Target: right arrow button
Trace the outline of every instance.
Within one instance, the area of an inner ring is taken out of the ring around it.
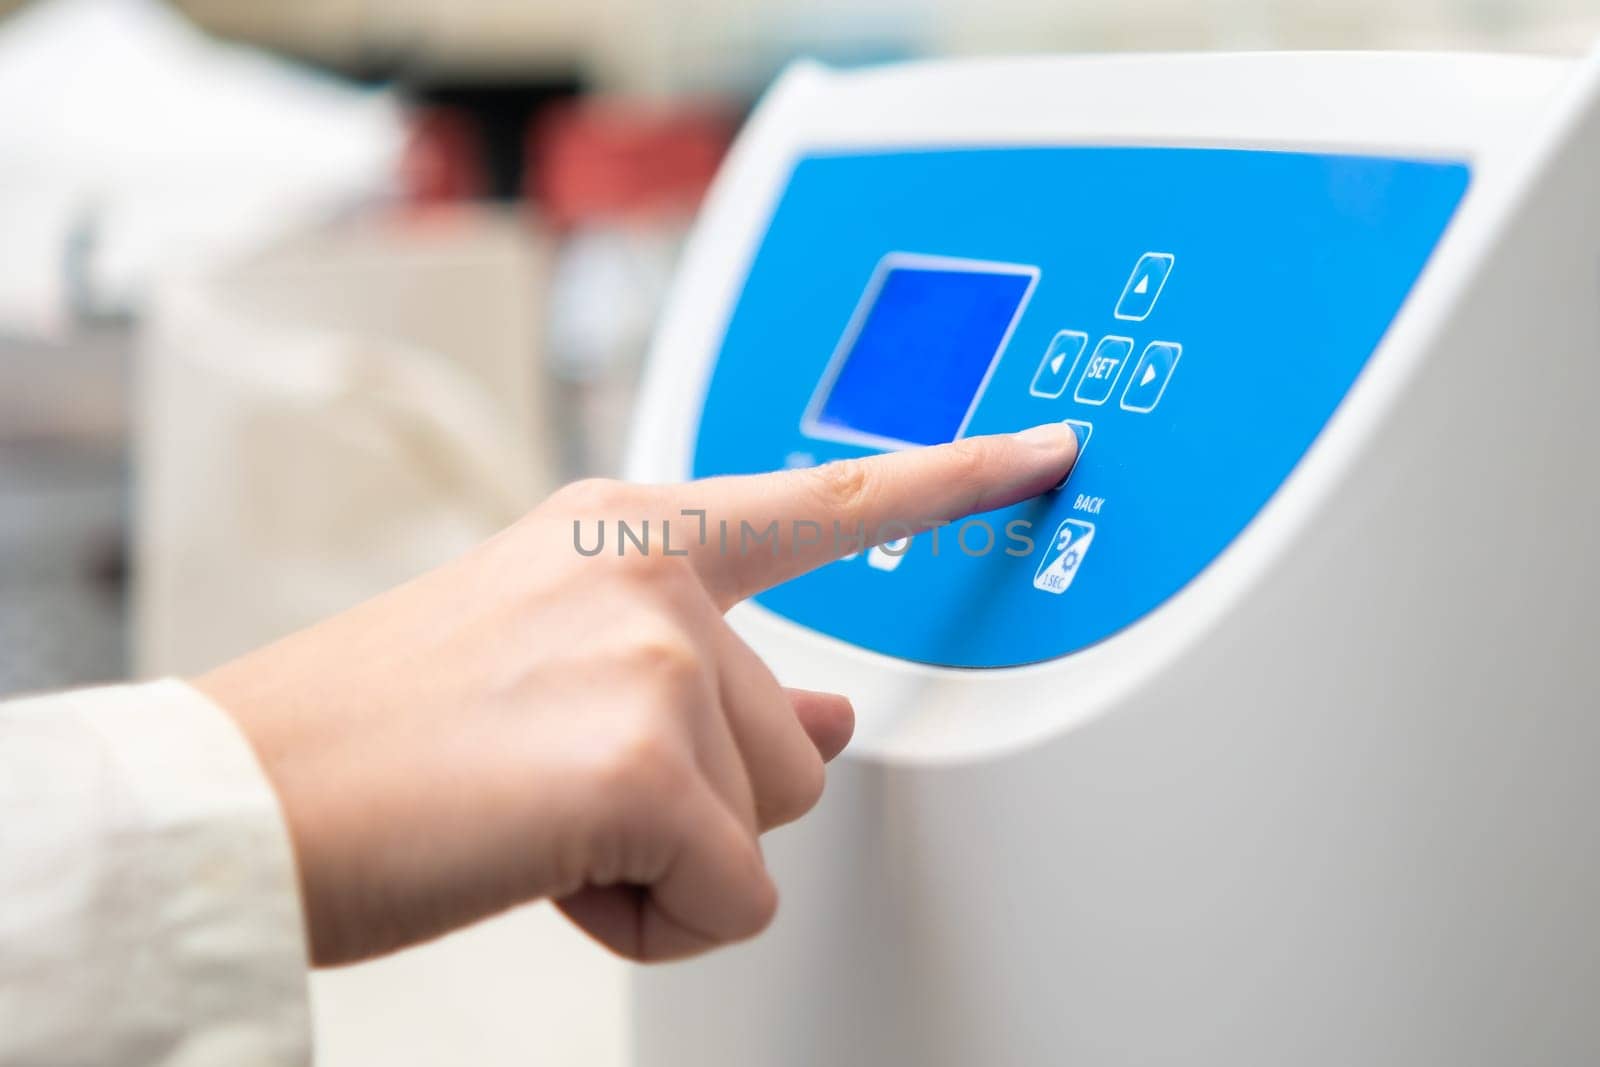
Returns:
[[[1182,346],[1174,342],[1157,341],[1149,344],[1144,350],[1130,376],[1121,400],[1122,409],[1130,412],[1145,413],[1153,411],[1161,399],[1182,354]]]

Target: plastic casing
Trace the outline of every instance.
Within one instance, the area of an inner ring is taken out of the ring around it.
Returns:
[[[866,653],[744,604],[731,618],[786,683],[847,691],[858,706],[859,736],[814,815],[768,839],[784,903],[773,929],[749,945],[635,979],[635,1048],[639,1064],[1266,1064],[1568,1064],[1600,1062],[1600,831],[1600,696],[1590,647],[1600,633],[1590,408],[1599,386],[1600,84],[1594,62],[1409,54],[1259,54],[1015,59],[916,64],[843,75],[797,66],[772,90],[727,162],[693,238],[651,361],[628,469],[635,480],[678,481],[688,473],[698,413],[719,339],[790,165],[806,150],[908,146],[1113,144],[1269,148],[1467,160],[1473,171],[1467,196],[1384,339],[1314,445],[1244,532],[1189,585],[1135,625],[1066,659],[1020,668],[961,672]]]

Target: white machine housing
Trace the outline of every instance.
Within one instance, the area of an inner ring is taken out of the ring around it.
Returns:
[[[798,65],[769,94],[736,146],[704,209],[651,361],[628,472],[633,480],[676,481],[689,477],[701,406],[729,318],[795,159],[803,152],[962,145],[1118,145],[1253,148],[1466,160],[1473,181],[1388,331],[1314,443],[1239,537],[1170,600],[1110,638],[1050,662],[983,671],[930,666],[863,650],[746,603],[731,618],[786,683],[848,692],[859,711],[859,739],[831,771],[828,794],[815,814],[769,839],[783,904],[773,929],[752,943],[682,966],[643,972],[634,981],[635,1055],[641,1067],[792,1065],[1396,1066],[1600,1063],[1600,689],[1591,646],[1600,633],[1592,408],[1600,389],[1600,65],[1540,59],[1408,54],[1260,54],[1007,59],[922,63],[844,74]]]

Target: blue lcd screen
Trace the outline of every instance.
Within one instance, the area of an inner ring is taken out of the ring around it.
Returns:
[[[1025,266],[894,253],[879,261],[822,379],[806,421],[807,433],[821,438],[890,448],[950,442],[959,434],[1034,285],[1038,270]]]

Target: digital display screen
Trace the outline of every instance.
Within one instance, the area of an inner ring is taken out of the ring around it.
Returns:
[[[1032,291],[1039,271],[1027,266],[895,253],[883,258],[860,299],[802,422],[805,433],[814,437],[884,448],[897,448],[945,443],[960,437],[970,413]]]

